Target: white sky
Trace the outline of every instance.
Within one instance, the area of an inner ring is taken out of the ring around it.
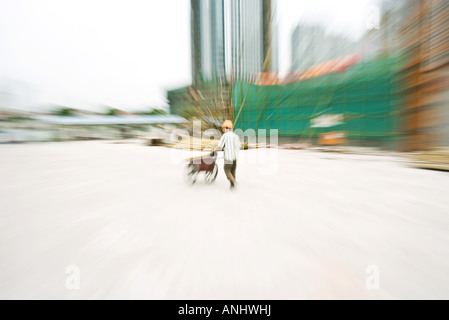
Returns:
[[[0,0],[0,75],[34,84],[39,94],[39,102],[66,105],[83,109],[102,110],[101,106],[107,105],[127,110],[140,110],[147,106],[165,106],[165,90],[189,84],[191,80],[190,27],[190,0]],[[293,27],[299,22],[304,20],[327,24],[335,32],[346,33],[355,38],[362,34],[366,13],[366,7],[370,0],[278,0],[280,55],[281,70],[288,70],[290,63],[290,38]]]

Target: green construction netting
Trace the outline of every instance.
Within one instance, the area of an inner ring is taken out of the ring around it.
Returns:
[[[234,119],[236,123],[236,129],[248,130],[277,129],[280,136],[316,137],[325,132],[344,131],[350,138],[373,139],[397,139],[400,135],[400,111],[402,103],[400,73],[401,57],[390,57],[369,61],[360,62],[349,68],[343,73],[331,74],[320,77],[287,84],[272,86],[261,86],[244,83],[235,83],[233,93]],[[312,120],[324,115],[343,115],[343,120],[341,124],[326,128],[313,127]]]

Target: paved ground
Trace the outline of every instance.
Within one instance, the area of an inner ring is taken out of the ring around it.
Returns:
[[[253,151],[245,152],[238,168],[239,189],[230,193],[221,167],[217,181],[212,187],[201,182],[190,188],[183,183],[183,165],[175,160],[183,156],[170,149],[145,147],[140,145],[99,142],[75,142],[21,145],[0,145],[0,299],[7,299],[119,299],[123,298],[152,299],[449,299],[449,173],[408,168],[397,158],[280,150],[277,154],[260,155]],[[76,266],[79,271],[80,290],[67,289],[76,287],[77,271],[68,266]],[[275,166],[263,165],[260,160],[270,158]],[[380,284],[380,290],[368,290],[367,282],[373,286]]]

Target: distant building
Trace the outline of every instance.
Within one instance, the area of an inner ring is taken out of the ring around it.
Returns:
[[[194,85],[224,77],[225,75],[225,41],[224,0],[191,0],[191,18],[192,78]]]
[[[275,6],[273,0],[191,0],[192,81],[197,86],[205,82],[215,81],[232,77],[247,79],[254,73],[278,71],[278,44],[277,27],[275,23]]]
[[[275,5],[273,1],[269,0],[231,0],[229,9],[230,11],[230,59],[229,63],[232,74],[237,78],[248,79],[252,74],[264,72],[278,72],[278,62],[277,27],[275,23]]]
[[[71,117],[49,116],[42,116],[34,117],[35,122],[44,126],[47,131],[51,131],[54,140],[70,140],[101,139],[106,140],[115,139],[144,138],[155,134],[164,135],[163,139],[168,140],[171,132],[181,126],[188,122],[183,118],[175,115],[157,115],[155,116],[79,116]]]
[[[408,0],[383,0],[379,9],[380,20],[378,28],[373,28],[365,33],[360,42],[360,50],[367,59],[396,52],[400,49],[401,44],[400,31],[407,19],[404,15],[404,10]]]
[[[356,43],[346,37],[338,35],[327,34],[325,29],[320,26],[311,26],[300,24],[294,29],[291,41],[292,51],[292,60],[291,71],[298,71],[306,69],[314,65],[330,60],[357,53],[357,48]]]

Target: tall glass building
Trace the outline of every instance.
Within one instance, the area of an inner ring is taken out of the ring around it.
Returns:
[[[191,0],[191,10],[192,54],[192,70],[193,82],[196,84],[221,78],[225,76],[225,47],[224,16],[224,0]]]
[[[193,82],[197,84],[208,81],[227,78],[234,76],[239,79],[248,79],[251,75],[263,72],[278,72],[277,36],[274,22],[274,7],[273,0],[191,0],[192,44],[192,68]]]
[[[230,42],[229,66],[230,70],[235,77],[245,79],[256,73],[265,72],[274,72],[278,71],[277,37],[274,15],[275,17],[274,2],[271,0],[229,0],[228,9],[230,13],[228,19],[230,35],[229,44]]]

